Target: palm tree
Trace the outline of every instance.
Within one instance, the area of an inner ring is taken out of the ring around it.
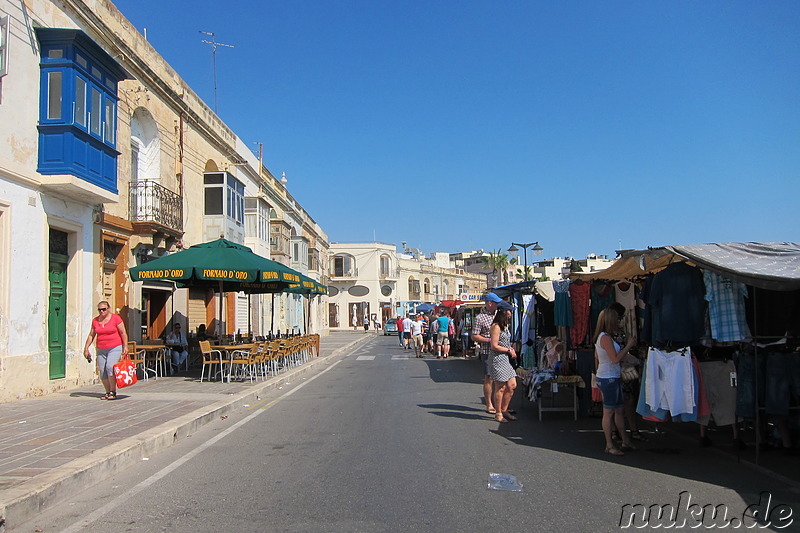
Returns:
[[[500,271],[501,273],[501,282],[506,285],[509,283],[508,274],[508,269],[509,265],[515,265],[517,261],[516,258],[509,259],[509,256],[498,249],[499,250],[489,252],[488,256],[481,257],[481,261],[489,267],[495,272]]]
[[[519,279],[523,279],[533,280],[533,265],[524,265],[526,266],[516,269],[516,277]]]

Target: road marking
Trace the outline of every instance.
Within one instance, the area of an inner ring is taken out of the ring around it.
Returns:
[[[376,356],[372,355],[373,356],[359,356],[355,359],[358,361],[370,361],[374,360]]]
[[[160,471],[124,492],[108,503],[92,512],[84,519],[63,530],[62,533],[77,533],[85,529],[90,524],[96,521],[116,508],[128,502],[132,497],[148,488],[202,452],[240,427],[249,422],[279,401],[293,394],[309,383],[333,368],[342,361],[338,360],[327,368],[291,390],[286,392],[263,408],[257,410],[214,437],[206,441]]]

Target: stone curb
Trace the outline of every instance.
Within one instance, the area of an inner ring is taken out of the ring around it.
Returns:
[[[3,496],[5,501],[0,508],[0,532],[26,522],[67,496],[81,491],[106,479],[121,469],[172,445],[177,441],[190,435],[202,426],[244,405],[254,403],[262,392],[277,388],[284,382],[308,373],[321,364],[330,362],[334,358],[373,337],[368,336],[351,342],[334,350],[331,354],[313,358],[306,364],[269,379],[260,385],[196,410],[192,412],[101,449],[44,474],[39,475],[17,486],[7,490]]]

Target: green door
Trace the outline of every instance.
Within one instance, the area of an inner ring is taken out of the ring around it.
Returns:
[[[67,257],[63,255],[50,253],[49,277],[50,289],[49,295],[48,336],[49,360],[49,375],[50,379],[64,378],[66,371],[66,275]]]

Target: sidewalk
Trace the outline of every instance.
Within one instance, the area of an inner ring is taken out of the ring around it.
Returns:
[[[107,478],[119,470],[170,445],[176,440],[192,433],[199,427],[235,408],[255,401],[258,394],[311,371],[317,366],[375,336],[352,332],[333,332],[321,338],[320,357],[268,380],[251,383],[199,382],[199,373],[142,381],[130,389],[120,389],[118,401],[98,401],[103,391],[101,383],[40,397],[0,405],[0,517],[9,528],[31,519],[41,510],[61,500],[65,495]],[[121,425],[120,420],[131,421]]]

